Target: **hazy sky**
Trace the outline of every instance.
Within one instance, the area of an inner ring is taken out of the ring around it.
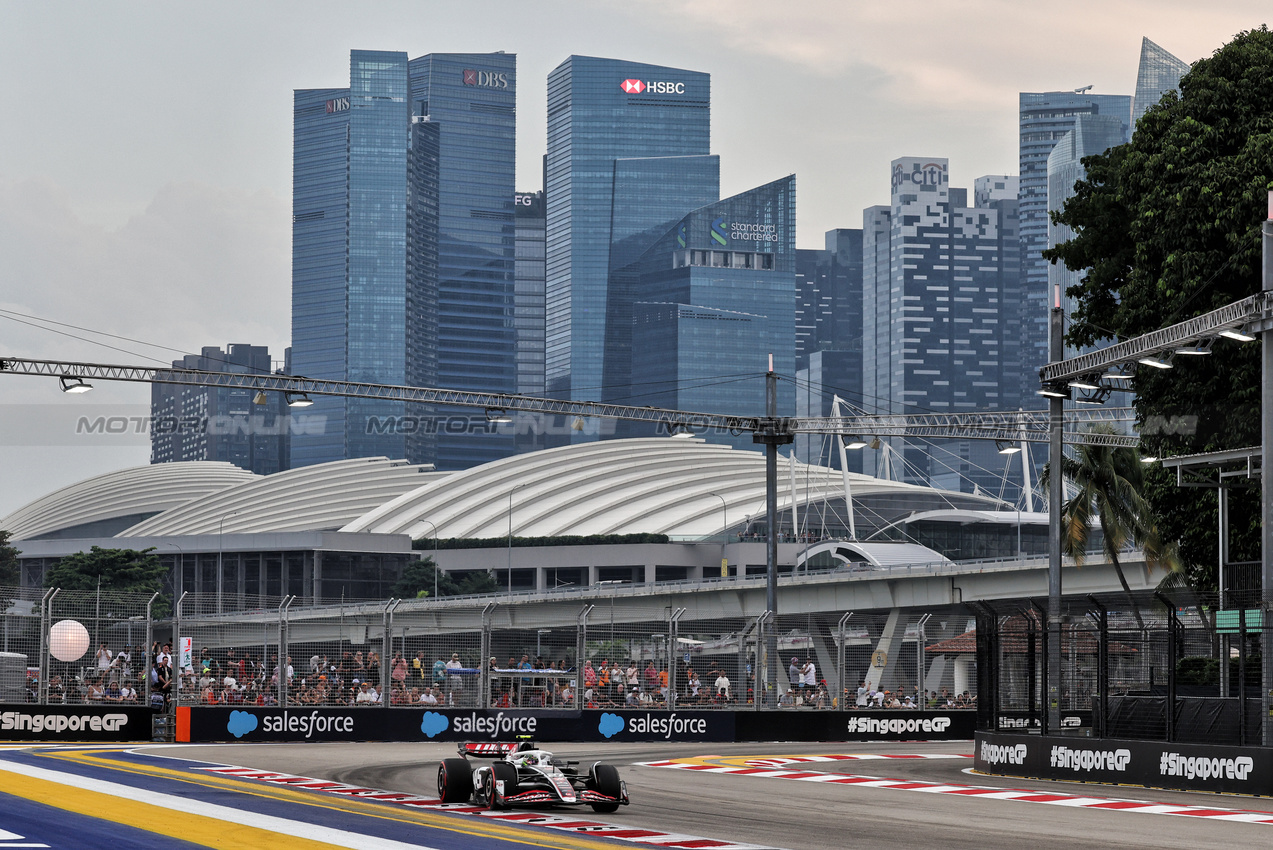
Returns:
[[[427,52],[504,51],[518,54],[518,189],[538,189],[545,142],[545,79],[550,70],[571,53],[615,57],[706,71],[712,75],[712,152],[721,155],[723,195],[733,194],[790,173],[797,174],[798,245],[820,248],[825,229],[860,226],[863,207],[888,201],[888,161],[904,155],[949,157],[953,185],[969,187],[977,175],[1017,172],[1017,98],[1020,91],[1066,90],[1092,84],[1096,93],[1132,93],[1142,35],[1189,62],[1208,55],[1232,36],[1269,20],[1269,0],[1155,0],[1043,3],[1008,0],[729,2],[638,0],[619,2],[481,2],[117,3],[0,0],[0,175],[0,308],[127,338],[107,339],[65,326],[63,332],[109,342],[117,351],[0,317],[0,355],[145,365],[229,341],[266,344],[279,357],[290,336],[291,90],[347,85],[350,48]],[[94,404],[145,416],[150,392],[145,385],[101,385],[85,396],[63,396],[48,379],[0,376],[0,516],[50,490],[111,469],[148,461],[147,443],[139,438],[92,441],[74,434],[74,421]]]

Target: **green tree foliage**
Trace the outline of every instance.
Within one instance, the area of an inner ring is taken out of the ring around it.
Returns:
[[[17,586],[20,582],[18,558],[19,550],[9,544],[12,532],[0,530],[0,586]]]
[[[1171,92],[1141,118],[1131,142],[1083,160],[1088,175],[1054,220],[1074,228],[1076,237],[1046,253],[1048,259],[1085,272],[1082,281],[1067,292],[1077,301],[1067,339],[1074,345],[1106,344],[1173,324],[1256,293],[1261,289],[1261,224],[1266,217],[1267,193],[1273,186],[1273,34],[1265,27],[1241,33],[1207,60],[1198,61],[1181,81],[1179,96]],[[1178,358],[1173,370],[1138,369],[1135,380],[1137,414],[1145,451],[1162,456],[1259,445],[1259,346],[1220,340],[1209,357]],[[1147,476],[1145,495],[1164,538],[1179,541],[1181,556],[1197,586],[1214,587],[1217,544],[1215,493],[1176,487],[1174,476],[1156,469]],[[1258,559],[1258,493],[1237,493],[1231,500],[1232,559]]]
[[[152,548],[139,551],[127,549],[109,549],[93,546],[89,552],[80,552],[63,558],[45,573],[45,587],[67,590],[94,591],[100,588],[103,592],[152,593],[161,590],[166,572]]]
[[[1120,556],[1125,546],[1132,544],[1142,549],[1147,563],[1153,566],[1165,566],[1174,570],[1180,567],[1174,544],[1165,543],[1160,535],[1154,513],[1143,493],[1145,489],[1144,469],[1139,452],[1134,449],[1095,445],[1082,445],[1077,448],[1076,457],[1063,457],[1062,469],[1065,479],[1077,488],[1075,495],[1064,503],[1062,510],[1062,540],[1064,553],[1080,564],[1084,562],[1092,527],[1100,526],[1104,555],[1113,565],[1124,591],[1130,596],[1131,590],[1122,568]],[[1042,477],[1044,487],[1050,481],[1052,469],[1046,468]],[[1092,430],[1113,431],[1109,426],[1098,426]],[[1133,603],[1131,608],[1139,620],[1138,607]]]
[[[405,568],[398,582],[394,584],[390,591],[391,596],[399,598],[426,598],[433,595],[436,580],[437,593],[439,597],[480,594],[497,592],[499,589],[493,576],[485,572],[474,572],[465,574],[455,578],[437,568],[432,558],[428,557],[411,563]]]
[[[627,545],[647,543],[666,543],[670,541],[666,534],[646,533],[627,534],[567,535],[536,537],[512,537],[511,544],[512,548],[529,547],[580,545]],[[499,548],[507,547],[511,543],[507,537],[487,538],[444,538],[439,541],[427,536],[413,541],[413,548],[417,550],[448,549]]]

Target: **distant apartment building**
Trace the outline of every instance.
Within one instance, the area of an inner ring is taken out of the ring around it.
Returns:
[[[258,474],[269,475],[289,468],[290,411],[282,392],[259,393],[253,389],[151,383],[151,464],[187,461],[224,461]],[[216,346],[202,347],[200,355],[188,355],[171,363],[174,368],[206,371],[269,375],[273,371],[268,347],[233,343],[223,350]]]

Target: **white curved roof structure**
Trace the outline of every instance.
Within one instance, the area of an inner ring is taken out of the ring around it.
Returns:
[[[437,537],[495,538],[509,534],[520,536],[584,535],[618,533],[660,533],[683,539],[706,539],[749,518],[763,517],[765,498],[765,454],[738,450],[696,439],[646,438],[592,442],[515,456],[455,473],[399,496],[343,526],[342,532],[406,533],[416,538]],[[933,506],[933,500],[954,507],[998,507],[995,498],[942,491],[854,474],[850,476],[854,506],[880,500]],[[802,514],[805,506],[843,497],[843,480],[838,470],[796,463],[795,501]],[[793,499],[788,459],[780,463],[777,500],[781,510],[790,511]]]
[[[433,471],[432,467],[379,457],[343,460],[284,471],[218,492],[134,525],[116,536],[144,536],[334,530],[389,500],[419,488],[423,482],[437,481],[453,474]]]
[[[60,489],[39,498],[0,520],[0,527],[11,532],[14,539],[30,539],[48,535],[71,536],[110,536],[117,531],[121,523],[131,525],[141,518],[176,508],[209,495],[256,480],[261,477],[226,462],[177,462],[128,468],[96,476]]]
[[[825,541],[811,546],[797,556],[796,567],[823,554],[829,554],[834,561],[841,565],[864,564],[874,567],[886,567],[900,565],[931,564],[954,564],[951,560],[934,550],[916,543],[901,542],[853,541]]]

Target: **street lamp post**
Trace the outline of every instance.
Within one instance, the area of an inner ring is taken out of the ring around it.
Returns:
[[[436,601],[438,597],[438,572],[439,568],[437,559],[438,547],[438,531],[435,524],[431,521],[427,520],[420,521],[430,525],[433,530],[434,544],[434,588],[433,597]]]
[[[728,542],[728,527],[727,507],[726,500],[718,493],[712,492],[711,495],[721,500],[722,504],[723,521],[722,536],[721,561],[721,577],[727,577],[728,573],[728,563],[726,546]]]

